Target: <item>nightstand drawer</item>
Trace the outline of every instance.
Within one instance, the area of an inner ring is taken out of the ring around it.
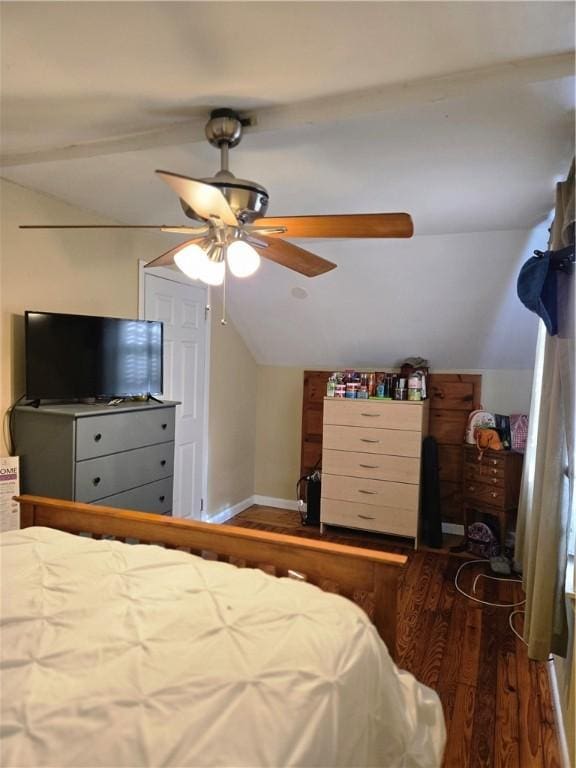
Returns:
[[[428,403],[414,404],[395,402],[360,400],[325,399],[324,404],[324,425],[333,425],[381,428],[397,430],[422,430],[424,410]]]
[[[169,442],[79,462],[76,465],[76,485],[75,500],[89,503],[97,499],[131,489],[144,483],[148,483],[173,475],[174,442]]]
[[[155,482],[140,486],[131,490],[96,500],[92,502],[104,506],[136,510],[160,514],[165,514],[171,511],[172,507],[173,478],[169,477]]]
[[[464,473],[465,482],[469,485],[472,483],[477,482],[488,485],[503,488],[505,487],[505,473],[503,467],[488,467],[479,465],[465,464]]]
[[[323,434],[323,448],[327,449],[376,454],[382,454],[420,458],[422,436],[420,432],[410,431],[403,431],[362,427],[350,427],[325,424]]]
[[[506,505],[506,495],[504,489],[486,484],[473,481],[464,481],[464,500],[472,504],[475,502],[487,504],[495,507],[504,508]]]
[[[420,476],[420,459],[409,457],[380,454],[370,454],[338,450],[325,449],[323,453],[322,462],[322,472],[333,475],[341,475],[359,478],[367,478],[413,484],[418,484]]]
[[[465,451],[465,459],[467,464],[477,466],[481,466],[485,468],[499,469],[504,470],[506,458],[504,452],[500,453],[491,450],[489,454],[485,453],[480,462],[478,459],[479,454],[477,449],[471,448]]]
[[[400,483],[333,475],[328,474],[324,472],[322,476],[322,499],[328,499],[362,503],[371,506],[385,506],[414,512],[418,510],[419,496],[419,486]]]
[[[174,407],[146,410],[137,410],[130,412],[119,412],[77,419],[76,440],[76,457],[77,461],[129,450],[145,445],[174,441]]]
[[[413,537],[417,536],[418,516],[417,509],[411,512],[393,507],[377,507],[361,503],[353,503],[342,501],[325,499],[322,503],[321,521],[324,523],[377,532],[384,532],[400,536]]]

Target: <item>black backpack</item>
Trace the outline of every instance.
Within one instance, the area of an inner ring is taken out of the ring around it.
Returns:
[[[301,521],[302,525],[320,525],[320,519],[321,479],[321,472],[316,468],[320,462],[317,463],[312,472],[300,478],[296,486],[296,491]],[[306,504],[306,510],[304,510],[304,504]]]

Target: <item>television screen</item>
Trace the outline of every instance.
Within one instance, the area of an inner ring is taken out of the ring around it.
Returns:
[[[163,385],[163,327],[161,322],[26,311],[25,317],[26,361],[26,395],[28,399],[77,399],[99,397],[121,397],[162,394]]]

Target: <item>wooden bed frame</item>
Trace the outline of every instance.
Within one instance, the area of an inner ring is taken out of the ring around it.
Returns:
[[[276,576],[290,576],[308,581],[327,591],[339,593],[357,602],[367,612],[394,659],[396,650],[396,613],[398,578],[407,560],[406,556],[244,528],[191,521],[128,510],[33,496],[24,495],[17,498],[21,506],[21,527],[42,526],[77,534],[82,533],[98,538],[105,536],[124,541],[162,545],[243,567],[257,567]]]

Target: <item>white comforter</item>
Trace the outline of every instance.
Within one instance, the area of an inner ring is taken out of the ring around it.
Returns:
[[[255,569],[240,569],[158,547],[89,540],[42,527],[2,534],[2,706],[0,762],[4,768],[82,766],[276,766],[439,766],[445,737],[442,709],[436,694],[394,666],[383,643],[362,610],[340,596],[327,594],[311,585],[271,577]]]

